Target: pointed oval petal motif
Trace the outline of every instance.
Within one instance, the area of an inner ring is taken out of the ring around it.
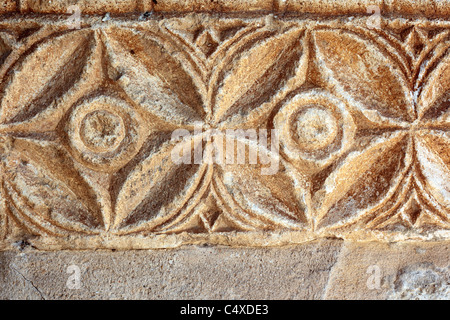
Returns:
[[[197,121],[202,121],[205,115],[202,98],[190,74],[184,69],[183,65],[189,62],[182,62],[176,59],[175,49],[169,48],[165,40],[152,33],[139,34],[131,30],[115,29],[105,31],[106,45],[111,65],[117,71],[118,77],[114,79],[137,104],[145,108],[148,112],[177,124],[193,123]]]
[[[193,162],[192,154],[197,147],[194,146],[202,143],[201,139],[190,139],[178,141],[169,141],[150,137],[142,151],[133,162],[131,168],[117,173],[115,181],[121,181],[121,186],[115,191],[117,195],[115,201],[115,226],[120,233],[145,231],[149,231],[184,213],[188,203],[202,183],[205,172],[205,167]],[[189,158],[177,158],[174,154],[185,149],[189,154]],[[121,178],[122,174],[127,174],[126,178]]]
[[[280,33],[264,30],[253,33],[237,44],[238,48],[230,49],[231,55],[224,58],[223,69],[218,70],[213,79],[217,80],[212,88],[214,121],[218,124],[228,118],[235,116],[240,117],[242,123],[250,112],[269,100],[271,96],[291,78],[295,75],[301,60],[301,56],[303,52],[302,43],[303,30],[293,28]]]
[[[449,216],[450,212],[450,156],[449,152],[450,148],[450,134],[447,132],[433,130],[416,135],[416,149],[419,166],[418,166],[425,190],[436,203],[437,207],[442,208]]]
[[[27,139],[15,139],[12,144],[12,148],[3,160],[3,168],[5,169],[7,192],[17,211],[28,209],[31,213],[25,218],[20,220],[26,221],[30,220],[41,226],[48,225],[48,230],[65,230],[70,232],[93,233],[98,233],[104,226],[103,218],[97,198],[93,190],[76,170],[72,161],[62,148],[56,146],[52,143],[42,141],[38,143]]]
[[[428,108],[423,110],[424,113],[419,115],[421,116],[419,124],[422,128],[432,128],[446,130],[450,130],[450,92],[448,92],[437,101],[436,103]]]
[[[419,119],[430,120],[436,119],[440,117],[446,112],[448,120],[449,116],[450,82],[450,53],[448,53],[443,57],[441,58],[436,68],[432,70],[430,74],[427,78],[418,98],[418,115]]]
[[[28,120],[50,108],[56,108],[58,98],[62,97],[80,78],[86,65],[87,60],[90,53],[93,40],[92,32],[87,30],[81,30],[57,36],[50,37],[37,44],[30,54],[19,60],[13,68],[10,78],[5,84],[5,92],[1,104],[0,123],[5,124],[21,122]]]
[[[389,134],[357,143],[354,151],[349,153],[345,159],[327,178],[321,190],[315,193],[315,202],[320,204],[318,215],[318,228],[336,226],[341,226],[368,212],[375,210],[385,199],[394,194],[411,164],[410,145],[408,135],[402,131],[397,133]]]
[[[367,117],[373,121],[383,122],[391,120],[402,122],[406,121],[411,122],[415,120],[412,97],[408,88],[405,77],[398,66],[385,56],[381,50],[371,42],[354,33],[338,29],[329,30],[325,29],[314,32],[314,45],[317,56],[317,64],[324,74],[323,78],[331,77],[334,81],[328,81],[331,90],[346,97],[349,101],[358,103]],[[373,112],[379,116],[374,118]]]
[[[219,202],[224,206],[228,216],[244,229],[302,229],[307,225],[306,208],[304,198],[305,190],[303,185],[304,181],[298,181],[293,179],[284,165],[280,160],[278,154],[262,146],[256,146],[252,143],[236,136],[232,137],[228,136],[215,149],[224,148],[224,154],[228,155],[228,164],[225,156],[221,165],[216,165],[214,176],[214,184]],[[233,162],[230,159],[230,153],[234,154]]]
[[[0,67],[4,63],[7,58],[12,51],[12,49],[10,45],[9,46],[5,40],[4,42],[3,36],[5,36],[5,34],[4,33],[0,33]]]

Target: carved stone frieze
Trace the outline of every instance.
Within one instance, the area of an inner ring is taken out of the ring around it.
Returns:
[[[324,237],[364,240],[450,239],[450,22],[443,20],[392,17],[380,19],[378,26],[368,17],[343,16],[330,18],[273,15],[213,15],[200,13],[181,15],[83,17],[77,27],[62,16],[24,17],[7,16],[0,23],[0,237],[3,248],[24,237],[40,248],[138,248],[171,247],[186,243],[201,243],[254,246],[287,245]]]

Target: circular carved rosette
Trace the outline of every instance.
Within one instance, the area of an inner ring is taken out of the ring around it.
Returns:
[[[140,128],[141,119],[138,113],[129,105],[125,102],[116,98],[105,96],[87,99],[74,106],[64,127],[65,139],[68,143],[69,150],[73,157],[85,166],[96,171],[112,172],[118,170],[132,158],[137,152],[142,144],[143,135]]]
[[[295,162],[299,170],[309,173],[316,172],[334,160],[348,150],[352,143],[355,132],[355,125],[352,117],[346,109],[344,104],[327,92],[316,90],[312,91],[301,93],[295,96],[284,104],[276,116],[274,120],[275,127],[279,133],[282,150],[288,159]]]

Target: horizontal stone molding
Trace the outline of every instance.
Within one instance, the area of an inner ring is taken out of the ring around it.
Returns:
[[[63,0],[59,1],[45,0],[0,0],[0,13],[16,12],[25,13],[41,13],[66,14],[69,7],[74,5],[78,6],[81,12],[86,15],[104,14],[109,13],[119,14],[143,12],[214,12],[219,13],[242,12],[246,13],[263,11],[281,13],[293,13],[327,15],[365,15],[369,6],[378,6],[384,15],[418,15],[430,17],[447,17],[450,13],[448,1],[434,0],[372,0],[350,1],[326,0],[248,0],[244,1],[236,0],[130,0]]]

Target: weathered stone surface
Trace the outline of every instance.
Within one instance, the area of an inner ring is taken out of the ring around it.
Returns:
[[[77,5],[83,14],[100,14],[111,13],[116,14],[144,12],[168,12],[172,13],[197,12],[254,13],[267,12],[297,14],[318,14],[322,16],[343,15],[363,15],[368,13],[368,7],[378,6],[383,14],[408,15],[434,17],[448,17],[449,12],[448,1],[438,0],[370,0],[347,1],[331,0],[215,0],[133,0],[61,0],[57,1],[51,0],[0,0],[0,13],[14,12],[29,13],[56,13],[63,14],[68,13],[68,7]]]
[[[109,288],[118,295],[112,298],[154,297],[233,297],[242,293],[242,298],[330,298],[437,299],[449,297],[447,247],[450,236],[450,3],[446,1],[378,0],[374,1],[290,0],[203,1],[157,0],[54,1],[0,0],[0,248],[3,252],[3,298],[26,297],[105,297]],[[212,293],[214,286],[226,288],[226,279],[199,287],[195,277],[205,274],[211,282],[214,268],[196,271],[207,252],[231,264],[216,267],[224,275],[238,274],[234,290],[253,272],[241,268],[256,264],[269,279],[277,263],[284,266],[279,279],[286,287],[267,293],[272,282],[249,280],[252,290]],[[142,276],[140,268],[127,271],[125,260],[155,266],[179,259],[168,280],[180,283],[182,266],[189,269],[185,285],[191,287],[191,296],[163,281],[158,282],[153,273],[144,273],[150,283],[135,282],[135,286],[152,286],[157,291],[114,289],[116,274],[107,268],[117,258],[121,276]],[[85,257],[85,274],[91,285],[74,293],[45,282],[41,270],[50,257],[57,262],[43,273],[61,282],[60,268],[70,260]],[[104,267],[95,271],[112,284],[92,284],[95,275],[89,259]],[[307,259],[298,264],[300,277],[294,279],[289,269],[303,254]],[[57,252],[61,250],[105,250],[98,253],[89,251]],[[163,251],[128,251],[136,249],[168,249]],[[312,263],[314,251],[319,259]]]
[[[199,246],[171,250],[141,251],[104,251],[74,252],[70,251],[50,252],[38,252],[26,249],[21,253],[7,251],[0,254],[0,299],[204,299],[320,299],[324,295],[330,271],[333,267],[341,249],[342,241],[322,241],[302,245],[301,247],[269,249],[203,247]],[[80,268],[81,288],[71,289],[66,285],[73,271],[67,268],[74,265]]]
[[[298,246],[267,249],[193,246],[169,250],[115,251],[70,251],[38,252],[24,245],[22,251],[8,251],[0,253],[0,299],[301,299],[450,299],[450,248],[448,243],[402,243],[392,244],[343,242],[339,240],[326,240],[307,243]],[[74,265],[80,269],[80,286],[77,290],[69,278],[74,276]]]
[[[324,299],[434,299],[450,299],[450,246],[448,242],[440,243],[406,242],[389,244],[375,243],[347,243],[343,246],[338,259],[330,275]]]

